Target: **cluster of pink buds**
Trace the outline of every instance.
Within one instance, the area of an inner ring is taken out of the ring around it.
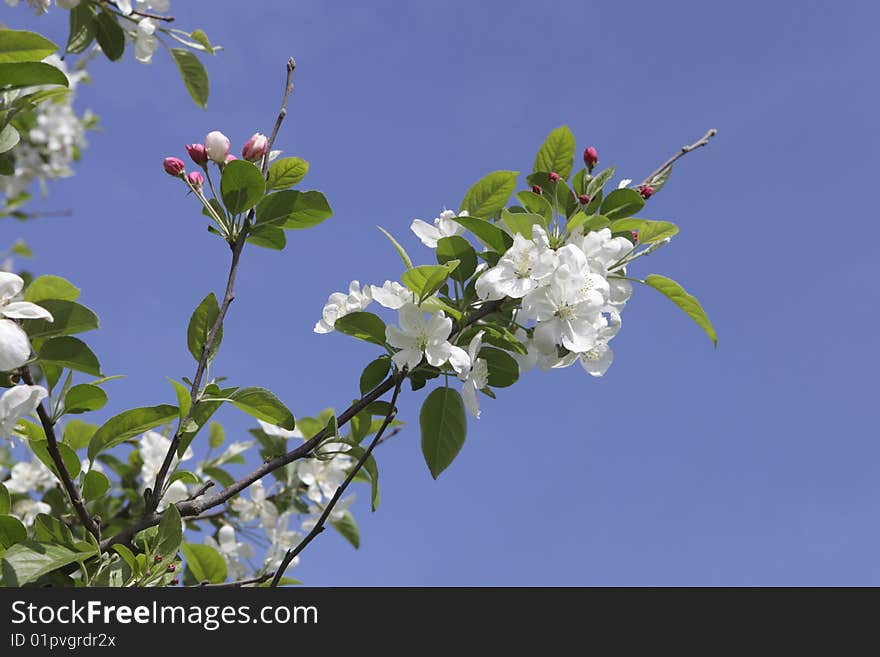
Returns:
[[[206,171],[209,162],[213,162],[222,169],[225,165],[238,158],[230,153],[231,144],[229,138],[219,131],[211,131],[205,138],[204,143],[186,144],[185,148],[193,162],[202,169]],[[242,158],[253,163],[261,161],[268,151],[269,144],[266,136],[260,133],[256,133],[247,140],[242,150]],[[163,167],[168,174],[177,177],[185,177],[192,187],[201,187],[204,182],[204,176],[197,171],[186,174],[184,162],[177,157],[169,157],[164,160]]]

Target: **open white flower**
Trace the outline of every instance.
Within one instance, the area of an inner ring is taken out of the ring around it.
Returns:
[[[7,272],[0,272],[0,371],[11,371],[25,364],[30,356],[31,349],[29,341],[24,331],[12,319],[45,319],[51,322],[53,318],[49,312],[34,303],[13,300],[21,291],[24,285],[23,279],[15,274]]]
[[[386,328],[386,339],[389,344],[399,350],[391,358],[399,368],[406,366],[411,370],[418,366],[424,356],[430,365],[439,367],[448,361],[457,373],[461,373],[470,367],[470,360],[467,353],[461,348],[450,343],[448,339],[452,331],[452,320],[441,311],[432,315],[426,322],[424,310],[409,302],[398,310],[399,328],[390,324]]]
[[[29,527],[34,524],[36,516],[40,514],[51,514],[52,509],[49,505],[43,502],[27,498],[18,501],[13,504],[10,514],[19,519],[25,527]]]
[[[278,516],[273,526],[264,528],[270,544],[266,551],[264,559],[264,569],[269,572],[277,570],[286,554],[287,550],[294,547],[300,543],[304,535],[298,531],[289,529],[289,524],[293,514],[289,512],[284,512]],[[288,568],[297,566],[299,562],[299,555],[289,563]]]
[[[355,495],[353,494],[345,498],[340,500],[333,508],[328,517],[328,521],[333,522],[338,522],[344,518],[349,508],[355,499]],[[302,529],[307,532],[312,530],[325,509],[324,506],[310,505],[309,510],[309,517],[304,520],[301,525]]]
[[[300,460],[297,464],[297,475],[300,480],[307,488],[307,498],[316,503],[320,503],[325,499],[330,499],[345,478],[352,463],[352,458],[343,454],[338,454],[331,459],[324,461],[312,458]],[[332,450],[343,446],[332,443],[323,446],[327,450]]]
[[[350,283],[348,294],[337,292],[330,295],[322,313],[322,319],[317,322],[314,328],[314,332],[321,334],[333,332],[336,320],[350,313],[364,310],[373,301],[370,286],[365,285],[361,289],[359,281],[355,280]]]
[[[241,560],[254,557],[254,547],[248,543],[238,541],[233,526],[225,524],[219,529],[216,540],[211,536],[205,537],[204,543],[217,550],[226,561],[228,574],[231,580],[243,579],[250,571],[249,567]]]
[[[39,386],[19,385],[8,389],[0,397],[0,437],[11,437],[19,420],[23,417],[34,413],[38,405],[48,394],[45,388]]]
[[[386,280],[382,287],[371,285],[371,290],[372,298],[381,305],[386,308],[397,310],[407,303],[415,303],[415,294],[409,289],[395,281]]]
[[[149,18],[143,18],[138,22],[135,34],[135,56],[137,60],[143,63],[149,63],[158,46],[158,42],[155,36],[156,26],[155,22]]]
[[[483,330],[474,336],[469,344],[468,354],[471,365],[459,378],[463,381],[462,388],[462,397],[465,407],[475,418],[479,419],[481,413],[478,398],[478,391],[486,387],[488,380],[488,365],[486,360],[478,357],[482,342]]]
[[[434,221],[433,225],[429,224],[421,219],[414,219],[411,225],[411,230],[418,236],[422,243],[431,248],[436,248],[440,239],[462,234],[466,228],[453,220],[456,216],[455,212],[448,210],[444,210]],[[462,211],[458,216],[464,217],[468,216],[468,211]]]
[[[534,333],[534,339],[540,351],[550,354],[555,345],[561,345],[572,352],[579,353],[588,351],[595,346],[599,329],[605,325],[606,321],[592,299],[584,299],[581,286],[575,278],[555,277],[550,284],[528,295],[523,301],[523,316],[537,321]]]
[[[533,229],[533,240],[528,240],[520,234],[514,235],[514,243],[502,257],[496,266],[488,270],[477,279],[475,287],[478,296],[485,300],[497,300],[505,297],[522,298],[545,283],[556,269],[556,255],[549,247],[549,242],[546,232],[537,224]]]
[[[243,522],[248,522],[259,518],[261,523],[265,527],[274,526],[278,516],[277,507],[267,498],[262,480],[258,480],[249,487],[250,499],[238,496],[231,503],[231,507],[240,517]]]
[[[11,470],[10,477],[4,484],[10,493],[27,493],[31,491],[43,492],[52,488],[56,485],[56,476],[38,459],[34,458],[30,461],[24,461],[16,463]]]
[[[592,307],[599,309],[607,303],[610,292],[610,285],[603,275],[593,272],[586,256],[582,250],[573,244],[569,244],[557,250],[558,268],[555,274],[556,279],[564,281],[575,290],[575,295],[582,301],[589,303]]]

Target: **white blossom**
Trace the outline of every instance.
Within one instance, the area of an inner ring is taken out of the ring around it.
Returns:
[[[40,403],[48,394],[45,388],[40,386],[18,385],[5,390],[0,399],[0,437],[11,437],[19,420],[23,417],[34,413]]]
[[[139,491],[142,495],[146,488],[154,485],[156,477],[171,444],[170,439],[155,431],[148,431],[141,436],[139,451],[142,462]],[[186,486],[182,481],[178,480],[168,485],[157,510],[161,511],[169,505],[184,500],[189,496]],[[174,455],[169,472],[173,472],[180,462],[192,458],[193,454],[192,450],[188,446],[181,459]]]
[[[300,429],[296,427],[292,430],[287,430],[283,428],[258,419],[257,421],[264,433],[269,436],[287,439],[292,438],[304,438],[304,437]]]
[[[448,361],[456,372],[460,373],[470,366],[470,360],[467,353],[461,348],[450,343],[448,339],[452,331],[452,320],[441,311],[431,315],[426,322],[424,310],[414,304],[410,303],[401,307],[398,311],[400,328],[389,324],[386,328],[386,339],[389,344],[400,350],[392,356],[392,360],[401,368],[406,366],[413,370],[421,361],[424,355],[430,365],[439,367]]]
[[[225,524],[218,530],[217,539],[211,536],[205,537],[204,543],[217,550],[227,563],[227,572],[230,579],[235,580],[243,579],[250,571],[249,567],[241,560],[254,557],[254,547],[248,543],[238,541],[233,526]]]
[[[19,319],[35,319],[40,318],[53,321],[52,315],[40,306],[29,302],[12,300],[22,291],[24,283],[23,279],[15,274],[7,272],[0,272],[0,371],[10,371],[24,365],[30,357],[31,350],[29,340],[23,329],[15,322],[10,320]]]
[[[414,293],[409,289],[395,281],[386,280],[382,287],[378,287],[374,285],[370,285],[372,299],[384,307],[395,310],[400,308],[407,303],[413,303],[416,301]]]
[[[322,334],[333,332],[336,320],[350,313],[364,310],[373,300],[370,286],[366,285],[361,288],[359,281],[355,280],[350,283],[348,294],[337,292],[331,294],[323,310],[321,319],[315,325],[314,332]]]
[[[330,522],[338,522],[344,518],[349,508],[356,498],[353,494],[345,498],[338,501],[329,514],[327,520]],[[310,505],[309,510],[309,516],[303,521],[301,526],[304,531],[309,532],[316,526],[318,520],[323,513],[326,507],[318,505]]]
[[[135,46],[135,56],[137,60],[143,63],[149,63],[158,46],[158,39],[154,36],[156,29],[156,24],[151,18],[142,18],[138,23],[135,32],[134,44]]]
[[[278,516],[273,526],[264,528],[270,544],[266,551],[264,559],[264,569],[270,572],[278,569],[287,551],[300,543],[305,536],[298,531],[289,529],[290,520],[292,516],[292,512],[284,512]],[[296,555],[287,568],[294,567],[299,564],[300,558]]]
[[[475,418],[479,419],[481,413],[478,398],[478,391],[486,387],[488,383],[488,365],[486,359],[478,357],[482,342],[483,331],[480,331],[472,338],[468,348],[468,354],[471,366],[458,377],[462,380],[462,397],[465,407]]]
[[[489,269],[478,278],[475,288],[479,297],[484,300],[497,300],[505,297],[522,298],[530,292],[540,287],[556,271],[556,254],[550,248],[547,234],[540,226],[534,225],[533,230],[533,240],[528,240],[520,234],[514,235],[514,243],[502,257],[496,266]]]
[[[449,210],[444,210],[440,215],[434,219],[433,225],[426,222],[420,219],[414,219],[411,225],[411,230],[418,236],[422,243],[431,248],[436,248],[440,239],[462,234],[465,230],[462,225],[454,221],[456,213]],[[463,211],[457,216],[464,217],[469,216],[467,211]]]
[[[33,526],[36,516],[40,514],[51,514],[52,509],[49,505],[43,502],[26,498],[13,503],[10,514],[19,519],[25,527]]]
[[[10,477],[4,484],[10,493],[27,493],[32,491],[41,492],[51,489],[56,485],[56,476],[38,459],[34,458],[30,461],[22,461],[15,464],[11,470]]]
[[[311,458],[302,460],[297,463],[296,470],[298,478],[307,488],[306,496],[315,503],[320,503],[331,498],[339,486],[344,480],[353,462],[352,458],[343,454],[337,454],[332,459],[324,460]],[[344,445],[331,443],[323,447],[327,450],[336,449],[337,444],[341,449]]]
[[[266,498],[266,494],[262,480],[258,480],[249,487],[250,500],[239,495],[230,503],[234,512],[238,514],[243,522],[249,522],[258,518],[264,527],[274,526],[278,515],[277,509],[273,503]]]
[[[619,183],[617,188],[622,189],[627,187],[632,183],[632,179],[622,179]]]

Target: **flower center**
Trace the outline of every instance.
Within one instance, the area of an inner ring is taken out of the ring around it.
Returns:
[[[515,264],[515,273],[518,278],[528,278],[532,272],[533,266],[532,259],[528,253],[520,253],[518,259]]]
[[[422,351],[425,351],[427,347],[429,339],[427,335],[423,332],[419,332],[415,337],[417,348]]]
[[[555,315],[560,319],[566,321],[574,319],[574,310],[572,306],[566,304],[561,306],[555,311]]]

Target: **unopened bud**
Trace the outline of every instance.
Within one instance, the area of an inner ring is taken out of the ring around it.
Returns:
[[[549,179],[553,182],[557,182],[560,178],[559,174],[555,172],[551,172],[549,175]]]
[[[170,585],[175,586],[179,585],[179,578],[175,577],[170,581]]]
[[[170,563],[167,567],[167,572],[175,572],[176,569],[176,565],[174,563]]]
[[[191,186],[197,188],[201,188],[203,185],[205,180],[203,174],[198,171],[192,171],[187,176],[187,180]]]
[[[160,554],[156,554],[154,557],[154,563],[158,564],[162,562],[164,558],[164,555]]]
[[[238,159],[237,157],[231,154],[228,154],[225,159],[224,164],[227,164]]]
[[[644,185],[639,188],[639,192],[643,199],[647,200],[653,195],[654,191],[652,187],[648,185]]]
[[[596,149],[592,146],[586,148],[584,152],[583,157],[586,167],[587,165],[588,170],[592,171],[593,167],[597,164],[598,160],[598,154]]]
[[[542,194],[542,189],[540,186],[534,185],[531,187],[531,191],[535,194],[539,194],[538,195]]]
[[[172,157],[166,157],[163,162],[163,167],[166,173],[172,176],[179,177],[185,172],[185,165],[183,161],[178,158]]]
[[[637,243],[638,243],[638,230],[633,230],[632,233],[632,240],[634,244]]]
[[[255,162],[263,158],[268,148],[268,140],[266,136],[260,133],[255,133],[246,143],[242,150],[242,157],[251,162]]]
[[[591,199],[587,194],[582,194],[577,197],[578,202],[582,205],[587,205],[590,203]]]
[[[204,144],[187,144],[185,147],[187,151],[194,163],[200,166],[204,166],[208,160],[208,156]]]
[[[211,160],[218,164],[222,164],[226,162],[230,147],[230,141],[224,134],[218,131],[212,131],[206,136],[204,144],[207,155]]]

